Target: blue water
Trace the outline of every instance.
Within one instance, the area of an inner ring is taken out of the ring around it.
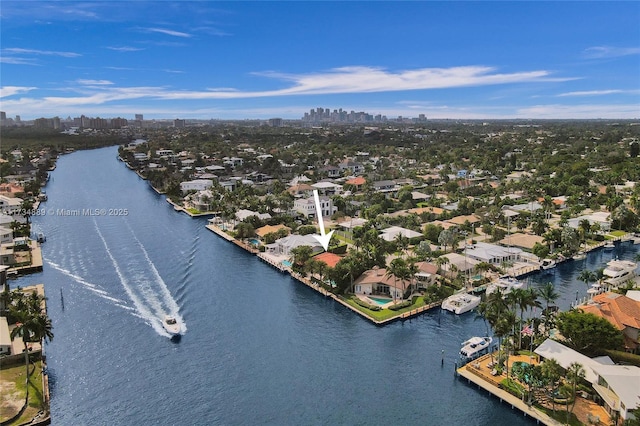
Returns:
[[[43,231],[48,240],[43,246],[44,272],[11,281],[12,287],[44,282],[55,335],[54,341],[46,346],[51,383],[52,425],[253,425],[257,424],[442,425],[464,424],[501,426],[530,423],[520,413],[453,375],[461,343],[470,337],[487,335],[484,323],[473,316],[441,315],[439,309],[409,321],[377,327],[335,302],[320,295],[205,229],[206,219],[193,219],[178,213],[144,182],[117,160],[115,147],[74,153],[61,157],[46,189],[49,197],[42,209],[128,209],[128,216],[72,217],[53,214],[34,218],[34,232]],[[557,282],[564,306],[568,306],[576,289],[586,290],[584,283],[570,281],[578,272],[566,265],[547,277]],[[186,327],[179,343],[172,342],[158,325],[165,311],[181,316]],[[628,259],[633,246],[628,249],[616,248],[616,253]],[[585,262],[595,265],[604,261],[594,253]],[[532,276],[530,285],[539,285]]]
[[[293,266],[292,265],[292,263],[288,260],[282,260],[281,262],[284,266],[289,267]]]

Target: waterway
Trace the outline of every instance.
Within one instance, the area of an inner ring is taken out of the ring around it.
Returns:
[[[331,300],[325,298],[205,229],[205,219],[192,219],[174,209],[144,181],[118,161],[116,147],[72,153],[61,157],[46,189],[49,200],[41,205],[47,214],[33,217],[34,232],[42,231],[48,238],[43,246],[44,272],[11,280],[12,287],[44,282],[55,336],[46,347],[50,375],[52,425],[200,425],[309,424],[496,425],[533,424],[508,406],[453,376],[461,342],[472,336],[486,334],[485,324],[472,313],[458,316],[433,311],[409,321],[378,327]],[[568,263],[544,278],[529,277],[530,286],[552,279],[562,295],[561,304],[570,305],[576,290],[586,290],[585,284],[573,280],[579,271]],[[179,316],[185,324],[181,341],[172,343],[159,324],[165,312]],[[618,256],[628,257],[640,247],[616,248]],[[589,266],[604,262],[592,253],[586,261]]]

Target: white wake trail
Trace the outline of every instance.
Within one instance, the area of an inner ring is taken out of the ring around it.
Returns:
[[[94,218],[94,225],[99,237],[101,240],[114,268],[125,291],[133,303],[139,315],[153,327],[158,334],[169,337],[169,335],[164,329],[159,319],[158,319],[162,312],[162,308],[157,300],[151,300],[151,305],[156,308],[155,314],[134,291],[129,281],[123,273],[118,263],[114,257],[102,233],[98,227]]]

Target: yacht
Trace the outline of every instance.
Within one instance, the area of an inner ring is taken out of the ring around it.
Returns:
[[[481,301],[481,297],[465,293],[459,293],[451,296],[447,298],[442,302],[441,307],[442,309],[447,310],[459,315],[470,311],[478,306]]]
[[[606,268],[602,271],[605,278],[604,282],[610,285],[616,286],[625,282],[635,277],[638,264],[632,261],[615,259],[608,262]]]
[[[556,265],[556,261],[552,259],[546,258],[541,261],[540,268],[542,270],[548,270],[554,268]]]
[[[170,315],[166,315],[162,323],[164,329],[168,333],[173,337],[179,335],[181,330],[181,325],[177,320],[175,316]]]
[[[603,246],[606,251],[608,251],[612,250],[615,246],[615,245],[613,241],[609,241],[605,243],[604,246]]]
[[[575,260],[583,260],[587,257],[586,256],[585,252],[581,251],[577,253],[573,256],[574,261]]]
[[[468,340],[462,343],[462,347],[460,351],[460,356],[467,358],[473,358],[478,355],[484,350],[489,348],[492,342],[492,337],[473,337]]]
[[[518,280],[512,277],[500,277],[497,282],[493,282],[487,286],[486,293],[488,295],[494,292],[499,289],[503,295],[510,293],[513,289],[517,288],[521,288],[524,286],[524,282]]]

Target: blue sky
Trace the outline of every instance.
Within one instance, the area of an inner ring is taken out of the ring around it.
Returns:
[[[412,118],[424,113],[429,118],[640,118],[640,2],[282,2],[56,1],[40,2],[3,0],[0,6],[0,109],[10,117],[94,116],[131,118],[138,112],[147,118],[264,119],[273,117],[296,118],[317,107]]]

